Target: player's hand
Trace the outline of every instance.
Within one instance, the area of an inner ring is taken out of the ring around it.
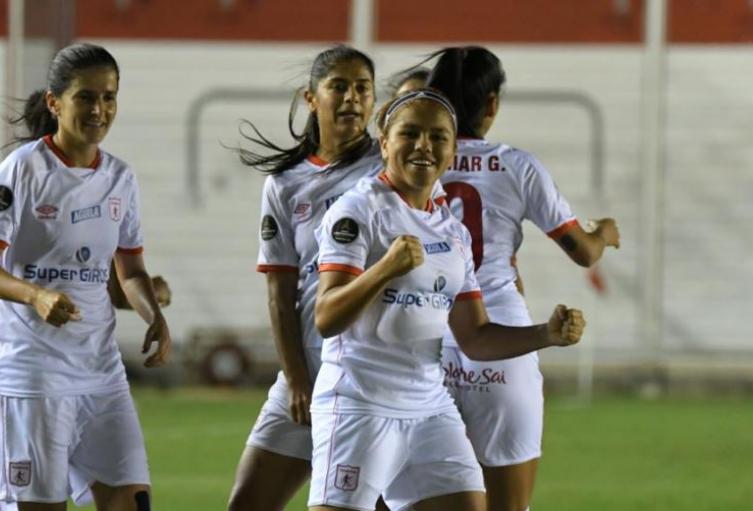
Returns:
[[[297,381],[288,381],[288,402],[290,414],[293,421],[299,424],[310,425],[311,423],[310,409],[312,392],[312,387],[307,378],[299,382]]]
[[[56,327],[60,327],[70,321],[81,321],[81,313],[77,307],[64,293],[53,290],[43,288],[39,288],[32,298],[30,304],[42,320]]]
[[[148,328],[142,348],[142,353],[146,354],[149,350],[153,342],[157,342],[158,346],[156,351],[146,359],[144,363],[145,367],[149,368],[162,366],[166,364],[168,360],[171,347],[171,336],[165,319],[160,313]]]
[[[171,302],[172,292],[164,278],[161,276],[155,276],[151,278],[156,298],[158,303],[161,307],[165,307],[169,306]]]
[[[587,230],[590,232],[595,232],[604,239],[606,246],[611,246],[617,248],[620,246],[620,233],[615,219],[611,218],[604,218],[600,219],[592,219],[587,222]]]
[[[422,264],[424,260],[424,252],[423,247],[420,241],[417,237],[409,235],[401,235],[394,239],[387,252],[382,259],[386,266],[386,270],[390,278],[401,276]]]
[[[581,311],[577,309],[569,309],[564,305],[557,305],[550,318],[548,324],[548,333],[551,344],[555,346],[567,346],[575,344],[579,341],[585,328],[586,322]]]

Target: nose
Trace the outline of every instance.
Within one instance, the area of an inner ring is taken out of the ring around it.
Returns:
[[[428,133],[422,132],[417,138],[415,144],[415,148],[420,150],[427,151],[430,149],[431,143]]]
[[[103,101],[102,99],[96,99],[92,104],[91,109],[91,113],[95,114],[99,115],[98,114],[102,112],[104,108]]]
[[[356,84],[351,84],[353,85],[348,86],[346,91],[345,94],[344,99],[345,101],[354,102],[358,102],[358,94],[356,88]]]

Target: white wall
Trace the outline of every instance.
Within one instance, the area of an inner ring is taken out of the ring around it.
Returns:
[[[105,143],[107,149],[131,162],[140,179],[149,270],[167,276],[175,296],[167,315],[177,340],[199,325],[258,326],[267,324],[264,278],[255,272],[260,187],[264,178],[237,163],[237,158],[218,143],[238,144],[237,119],[253,120],[276,140],[285,143],[288,101],[231,103],[209,107],[201,119],[200,166],[203,206],[192,205],[186,187],[186,119],[190,103],[209,89],[227,87],[292,90],[305,82],[308,66],[320,47],[313,45],[268,45],[105,41],[122,66],[119,118]],[[673,47],[669,55],[669,93],[665,302],[666,314],[664,345],[671,352],[702,356],[707,349],[721,357],[752,356],[750,323],[743,321],[753,310],[753,235],[750,228],[753,206],[753,49],[747,47]],[[595,197],[589,188],[588,119],[583,111],[573,106],[505,104],[490,139],[502,140],[534,152],[549,168],[581,219],[609,214],[618,218],[623,240],[621,250],[608,252],[602,266],[610,292],[598,298],[587,284],[585,272],[572,264],[549,239],[529,226],[519,260],[533,317],[544,321],[555,303],[562,302],[583,308],[589,321],[587,342],[596,343],[598,361],[623,360],[642,356],[635,302],[638,295],[639,173],[640,49],[633,46],[581,46],[561,47],[506,46],[493,48],[502,59],[508,74],[508,90],[566,90],[587,93],[601,106],[606,122],[606,197]],[[378,45],[373,51],[380,80],[410,64],[433,47]],[[122,314],[118,333],[128,353],[135,353],[145,329],[132,315]],[[575,350],[547,352],[545,359],[553,363],[574,359]]]

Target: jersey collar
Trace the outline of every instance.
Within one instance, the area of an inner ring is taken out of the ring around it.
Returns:
[[[73,167],[73,168],[77,167],[54,142],[52,134],[47,134],[43,139],[48,148],[54,153],[56,157],[62,161],[69,168]],[[97,169],[101,161],[101,154],[98,148],[95,158],[88,166],[83,168]]]
[[[403,195],[394,185],[389,179],[386,173],[386,171],[382,171],[378,176],[379,180],[386,184],[389,187],[410,207],[413,208]],[[433,213],[434,209],[434,203],[430,197],[427,201],[423,211],[430,213]]]

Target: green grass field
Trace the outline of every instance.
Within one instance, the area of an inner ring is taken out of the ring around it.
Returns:
[[[703,510],[750,511],[753,507],[753,400],[738,399],[664,399],[649,401],[627,398],[599,398],[589,407],[576,406],[566,400],[550,399],[547,404],[544,451],[532,510],[541,511]],[[232,482],[235,466],[251,425],[265,397],[265,391],[237,391],[206,389],[179,390],[167,392],[137,388],[134,392],[146,437],[152,475],[155,511],[223,511]],[[287,509],[305,510],[305,489]]]

